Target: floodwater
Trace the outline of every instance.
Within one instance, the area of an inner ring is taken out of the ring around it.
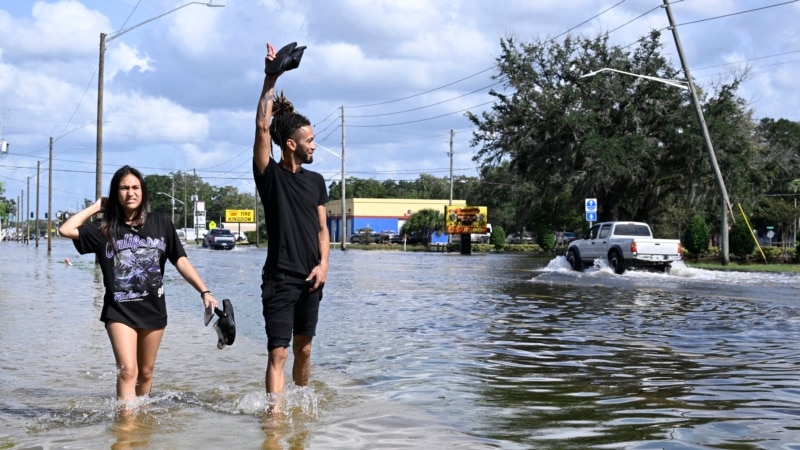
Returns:
[[[49,256],[45,246],[0,242],[0,448],[66,448],[395,449],[563,449],[567,448],[696,449],[800,448],[800,319],[798,275],[712,272],[676,266],[670,274],[629,272],[619,277],[606,268],[592,268],[583,273],[572,272],[562,257],[544,259],[521,255],[416,253],[396,251],[334,251],[314,350],[311,386],[287,390],[287,416],[265,427],[264,373],[267,350],[259,299],[260,270],[266,251],[253,246],[224,251],[187,247],[189,256],[219,300],[230,297],[235,307],[238,332],[234,345],[218,350],[214,329],[203,326],[201,299],[169,264],[165,279],[170,321],[160,350],[151,398],[144,399],[133,420],[115,417],[113,356],[99,316],[102,299],[101,278],[91,256],[78,256],[68,240],[55,240]]]

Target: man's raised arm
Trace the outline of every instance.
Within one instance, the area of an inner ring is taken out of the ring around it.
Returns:
[[[272,117],[272,112],[275,83],[280,74],[275,75],[265,75],[264,82],[257,107],[255,136],[253,150],[253,156],[256,169],[259,173],[263,172],[269,163],[271,155],[271,140],[269,128]],[[274,59],[276,54],[275,48],[268,41],[267,46],[267,54],[265,58],[265,63]]]

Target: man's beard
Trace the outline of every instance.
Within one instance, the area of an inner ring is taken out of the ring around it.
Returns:
[[[301,161],[305,164],[309,164],[313,163],[313,155],[310,155],[307,151],[301,150],[300,153]]]

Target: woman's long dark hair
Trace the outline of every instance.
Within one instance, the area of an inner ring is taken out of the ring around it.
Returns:
[[[100,227],[101,232],[108,242],[111,242],[113,236],[116,236],[121,228],[125,227],[128,219],[122,206],[119,200],[119,190],[122,179],[128,175],[134,175],[139,181],[141,185],[141,202],[134,215],[131,223],[136,226],[141,226],[145,221],[149,207],[149,192],[143,176],[138,170],[126,165],[116,171],[112,178],[108,195],[103,208],[103,216]]]
[[[296,131],[306,125],[311,125],[310,121],[304,116],[296,112],[292,103],[282,93],[276,96],[273,103],[273,119],[270,125],[270,133],[273,141],[282,149],[284,148],[287,140],[293,138]]]

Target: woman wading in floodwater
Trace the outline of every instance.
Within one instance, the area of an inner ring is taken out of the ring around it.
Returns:
[[[121,412],[134,408],[136,398],[150,395],[156,357],[167,323],[167,316],[163,278],[165,264],[168,259],[183,277],[199,292],[205,309],[209,312],[219,304],[187,258],[170,218],[164,214],[148,212],[148,190],[142,175],[138,170],[126,165],[118,170],[112,178],[108,197],[99,199],[93,204],[68,219],[59,229],[62,236],[72,239],[76,249],[81,254],[94,253],[102,271],[105,291],[100,320],[104,322],[111,344],[118,370],[116,392]],[[84,223],[98,212],[104,216],[98,221]]]

